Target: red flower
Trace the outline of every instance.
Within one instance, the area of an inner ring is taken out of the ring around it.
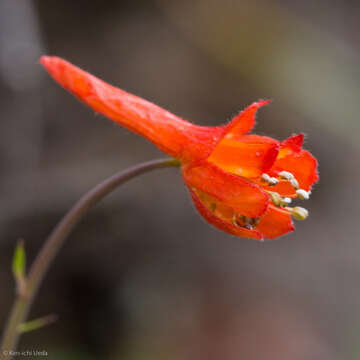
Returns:
[[[292,198],[308,199],[312,185],[318,180],[316,159],[307,151],[302,149],[303,134],[293,136],[281,142],[268,137],[253,135],[245,135],[254,127],[256,110],[270,102],[263,100],[253,103],[226,125],[215,127],[196,126],[143,99],[112,86],[59,58],[43,56],[40,61],[56,81],[96,111],[103,114],[123,126],[145,137],[168,155],[178,158],[181,162],[184,181],[189,190],[196,208],[209,223],[226,232],[238,236],[259,239],[267,238],[272,239],[295,229],[290,215],[297,219],[307,218],[307,211],[299,207],[292,208],[288,206]]]

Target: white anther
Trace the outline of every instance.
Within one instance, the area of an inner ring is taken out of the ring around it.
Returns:
[[[292,201],[292,199],[288,197],[284,197],[282,200],[282,203],[283,201],[284,205],[287,205],[291,203]]]
[[[270,182],[271,178],[268,174],[264,173],[261,175],[262,180],[268,183]]]
[[[298,189],[296,192],[297,195],[299,199],[304,200],[308,200],[310,196],[309,192],[308,192],[303,189]]]
[[[279,180],[277,178],[273,177],[272,176],[268,182],[268,183],[270,186],[274,186],[278,184],[279,182]]]
[[[293,179],[294,179],[294,175],[291,173],[287,171],[282,171],[278,174],[280,178],[285,179],[289,181]]]
[[[291,185],[294,189],[298,189],[299,188],[299,184],[297,180],[294,178],[290,180],[290,183]]]
[[[304,220],[308,217],[309,213],[305,208],[299,207],[289,208],[291,215],[292,215],[294,219],[299,220]]]

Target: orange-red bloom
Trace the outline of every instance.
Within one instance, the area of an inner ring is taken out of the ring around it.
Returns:
[[[254,127],[256,110],[270,102],[263,100],[253,103],[226,125],[215,127],[196,126],[143,99],[112,86],[60,58],[43,56],[40,62],[56,81],[96,111],[105,115],[114,121],[146,138],[167,154],[180,160],[184,181],[189,190],[196,208],[209,223],[226,232],[238,236],[259,239],[272,239],[294,230],[291,214],[300,220],[307,216],[307,210],[298,207],[292,208],[288,206],[292,198],[308,199],[312,185],[318,180],[316,159],[307,151],[302,149],[304,135],[295,135],[281,142],[268,137],[246,134]]]

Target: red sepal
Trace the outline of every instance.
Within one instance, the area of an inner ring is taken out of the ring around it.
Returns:
[[[253,103],[246,108],[233,118],[231,122],[227,126],[226,131],[226,135],[230,134],[234,136],[238,135],[242,135],[247,133],[252,130],[255,124],[255,118],[257,110],[261,107],[269,104],[272,100],[260,100]]]

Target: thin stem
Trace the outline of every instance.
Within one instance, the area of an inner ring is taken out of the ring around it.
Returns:
[[[91,207],[97,204],[101,199],[114,190],[120,185],[137,176],[153,170],[168,167],[175,167],[181,165],[177,159],[164,159],[154,160],[131,167],[112,176],[96,186],[85,194],[80,199],[67,213],[58,224],[47,239],[30,268],[29,274],[26,280],[26,292],[18,294],[12,309],[2,340],[0,358],[1,360],[12,358],[11,351],[15,351],[20,335],[19,327],[26,319],[37,292],[48,269],[59,250],[72,230],[79,222]]]

